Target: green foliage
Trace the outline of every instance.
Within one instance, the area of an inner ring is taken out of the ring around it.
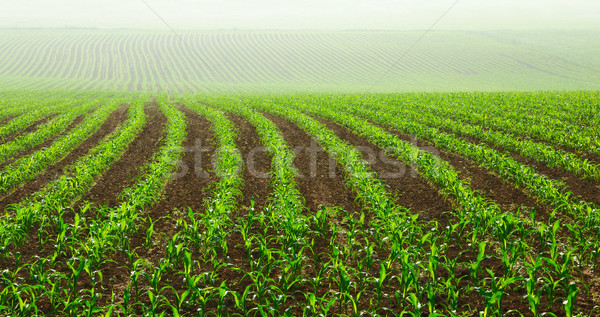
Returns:
[[[579,154],[556,149],[557,143],[535,141],[502,128],[503,119],[532,127],[546,125],[558,134],[574,133],[594,144],[592,130],[598,118],[588,116],[595,93],[543,94],[526,95],[462,94],[366,95],[279,95],[250,97],[242,103],[230,96],[157,97],[156,102],[167,119],[157,152],[138,171],[134,184],[121,192],[116,206],[99,206],[79,201],[124,153],[146,124],[147,95],[91,95],[87,102],[68,94],[57,96],[59,115],[0,147],[7,159],[55,137],[49,146],[16,160],[2,171],[3,193],[8,194],[65,156],[99,128],[120,103],[130,102],[128,120],[36,193],[5,209],[0,221],[1,260],[0,283],[0,316],[57,315],[290,316],[424,316],[502,316],[507,315],[564,316],[595,315],[597,308],[592,308],[597,278],[600,220],[597,206],[571,194],[564,183],[542,175],[533,167],[510,158],[515,153],[595,182],[596,165]],[[187,107],[208,119],[214,140],[204,140],[216,147],[203,208],[166,211],[169,215],[156,219],[149,211],[161,200],[182,156],[188,122],[179,107]],[[271,114],[303,130],[343,168],[343,182],[360,203],[356,213],[332,205],[309,210],[300,189],[295,152]],[[372,169],[361,152],[317,119],[332,121],[386,151],[388,155],[416,169],[417,176],[447,198],[453,207],[430,221],[421,216],[427,210],[412,210],[396,204],[394,195]],[[398,132],[413,134],[443,150],[473,161],[552,209],[548,211],[503,207],[477,190],[451,164],[414,143],[403,140]],[[271,160],[269,175],[270,193],[263,208],[242,204],[244,188],[253,179],[244,179],[245,159],[238,148],[244,137],[230,118],[230,112],[250,122]],[[0,103],[0,115],[22,118],[29,107],[24,101],[36,95],[6,94]],[[482,123],[451,118],[460,100],[470,103],[462,112],[481,115]],[[517,98],[554,104],[547,109],[534,102],[530,116],[518,116],[518,110],[527,106]],[[79,115],[85,116],[81,124],[66,134],[65,129]]]

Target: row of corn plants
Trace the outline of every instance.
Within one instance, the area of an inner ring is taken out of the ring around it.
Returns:
[[[53,92],[43,93],[27,92],[29,93],[21,92],[15,92],[14,95],[9,96],[5,96],[6,91],[0,99],[0,120],[6,117],[18,116],[29,113],[37,109],[50,106],[54,104],[64,104],[76,99],[80,95],[68,92]],[[90,96],[86,94],[85,96],[89,98]]]
[[[475,138],[493,146],[501,148],[524,156],[525,157],[541,162],[552,168],[559,168],[585,179],[600,183],[600,166],[596,163],[581,158],[575,154],[556,149],[549,145],[525,139],[520,139],[509,133],[505,133],[486,129],[480,126],[476,126],[446,118],[439,117],[428,112],[417,111],[418,107],[411,107],[411,105],[403,105],[403,107],[389,106],[378,104],[372,106],[373,109],[388,111],[395,114],[400,115],[406,119],[448,131],[457,135]]]
[[[42,105],[41,107],[17,117],[11,120],[6,124],[0,127],[0,140],[4,140],[8,137],[26,128],[31,125],[35,122],[44,118],[62,111],[68,110],[79,106],[78,102],[72,100],[67,103],[69,104],[46,105]]]
[[[275,124],[253,109],[246,107],[241,107],[236,104],[222,103],[220,106],[225,110],[245,117],[256,129],[256,131],[267,151],[271,157],[271,166],[272,176],[270,180],[273,191],[269,204],[267,208],[270,214],[269,219],[272,223],[274,228],[282,231],[282,245],[290,248],[293,253],[295,250],[295,243],[304,238],[308,225],[302,214],[305,209],[304,203],[302,199],[295,180],[298,175],[297,171],[293,165],[295,154],[289,147]]]
[[[535,125],[544,126],[555,131],[559,131],[566,134],[576,133],[594,138],[597,138],[597,130],[594,134],[595,123],[598,120],[594,114],[594,97],[596,94],[592,92],[566,92],[562,94],[553,92],[548,94],[533,94],[528,97],[523,94],[517,94],[509,97],[503,100],[495,100],[486,96],[468,105],[464,108],[477,113],[485,112],[487,116],[500,117],[514,122],[518,122],[527,125]],[[483,108],[477,105],[486,104],[492,106]]]
[[[106,309],[99,306],[98,301],[103,300],[111,302],[110,295],[105,293],[102,268],[112,261],[111,256],[120,252],[130,255],[130,237],[136,234],[139,229],[144,209],[160,199],[165,186],[175,169],[182,150],[181,145],[185,136],[186,123],[181,113],[172,106],[163,97],[159,101],[161,109],[168,118],[165,137],[159,150],[151,162],[140,169],[145,172],[132,187],[125,189],[121,195],[123,202],[115,208],[98,207],[94,216],[89,212],[96,209],[86,204],[84,208],[73,210],[75,220],[68,224],[63,219],[63,213],[58,211],[52,229],[59,238],[54,246],[53,256],[43,259],[45,266],[36,265],[40,260],[32,264],[40,274],[35,279],[42,279],[44,286],[28,298],[48,300],[51,304],[47,311],[64,315],[78,316],[95,314]],[[132,105],[130,118],[112,138],[95,149],[88,159],[104,157],[98,161],[85,163],[102,163],[112,156],[112,161],[116,160],[124,151],[145,124],[145,119],[142,101]],[[12,301],[13,306],[8,306],[12,312],[21,312],[21,306],[15,305],[15,297],[5,297],[5,301]],[[52,268],[67,270],[67,273],[58,275],[50,273]],[[77,283],[84,279],[89,282],[89,287],[83,288]],[[28,309],[32,310],[37,303],[32,302]],[[66,263],[56,262],[61,259],[68,259]],[[112,311],[118,305],[114,304],[108,310]],[[27,289],[26,284],[19,287]]]
[[[213,315],[220,315],[224,310],[223,300],[231,293],[224,283],[217,284],[219,270],[229,266],[227,240],[233,227],[234,218],[244,181],[240,173],[243,160],[236,146],[237,134],[232,123],[221,111],[183,99],[189,108],[204,116],[211,122],[217,148],[212,167],[216,177],[210,188],[210,195],[205,201],[203,210],[187,209],[187,216],[177,217],[176,231],[161,248],[164,248],[164,256],[154,263],[135,255],[135,249],[128,251],[130,255],[130,281],[125,292],[126,301],[121,304],[112,304],[114,308],[126,312],[146,315],[163,314],[168,311],[177,316],[191,310],[200,315],[209,314],[207,303],[218,296],[217,308]],[[152,245],[151,240],[155,231],[153,224],[146,229],[146,249]],[[172,282],[183,279],[185,287],[181,289],[173,288]],[[177,215],[184,211],[175,211],[171,212]]]
[[[34,147],[42,143],[65,130],[78,116],[82,115],[86,112],[91,110],[92,107],[97,106],[96,102],[92,101],[85,104],[72,110],[68,111],[64,114],[60,115],[46,123],[38,127],[37,130],[25,135],[19,137],[10,142],[6,143],[0,145],[0,164],[11,159],[16,155],[21,152]]]
[[[304,213],[307,209],[297,186],[296,180],[298,173],[294,166],[295,153],[286,142],[277,126],[258,112],[234,103],[217,101],[218,106],[225,110],[242,116],[254,126],[260,139],[271,159],[270,174],[270,182],[271,192],[263,210],[256,210],[254,205],[249,206],[247,214],[238,217],[234,229],[242,237],[246,258],[247,267],[237,267],[243,274],[242,280],[248,280],[250,287],[234,292],[237,310],[245,314],[253,312],[258,313],[284,314],[290,311],[289,303],[297,301],[295,288],[303,282],[302,270],[308,266],[307,250],[315,245],[310,240],[310,230],[311,218]],[[284,273],[279,277],[273,273],[280,271]]]
[[[206,209],[199,214],[203,221],[194,225],[194,230],[205,230],[204,237],[204,243],[197,243],[198,246],[203,245],[209,249],[215,256],[219,253],[226,254],[227,250],[227,237],[230,233],[227,228],[231,228],[234,213],[238,207],[238,200],[241,195],[244,182],[242,175],[242,169],[244,165],[244,160],[236,145],[236,141],[239,137],[233,124],[222,111],[191,101],[185,103],[194,111],[207,118],[212,124],[212,129],[217,147],[214,155],[212,169],[218,180],[212,185],[210,198],[206,202]]]
[[[419,103],[419,110],[430,112],[441,117],[446,117],[480,126],[487,129],[498,130],[547,142],[589,154],[600,155],[600,141],[597,137],[597,130],[582,128],[566,131],[550,129],[547,125],[543,124],[516,122],[513,120],[484,113],[478,112],[472,109],[465,109],[465,103],[447,103],[443,102],[438,105],[426,105]],[[403,103],[395,101],[395,98],[386,96],[380,101],[401,107]]]
[[[489,117],[496,117],[528,125],[544,126],[550,129],[564,133],[575,133],[593,137],[593,129],[585,129],[584,126],[593,127],[592,123],[595,116],[589,116],[594,108],[594,94],[590,92],[567,92],[563,95],[554,92],[547,94],[511,94],[500,97],[496,94],[488,94],[482,95],[478,98],[463,100],[462,109],[477,113],[483,113]],[[481,107],[482,104],[489,105],[488,107]],[[583,117],[589,117],[585,121]]]
[[[89,154],[80,158],[74,163],[65,169],[66,173],[49,183],[38,192],[33,194],[20,203],[8,207],[2,219],[2,226],[0,235],[4,250],[11,244],[19,246],[27,237],[31,228],[51,215],[59,214],[81,197],[95,184],[95,180],[113,164],[124,152],[130,143],[138,134],[145,122],[145,118],[142,101],[138,101],[130,106],[129,118],[120,128],[91,150]],[[95,119],[101,122],[105,117],[100,116]]]
[[[300,127],[317,140],[319,144],[343,166],[347,185],[355,191],[366,212],[362,212],[358,215],[353,215],[343,210],[339,211],[323,209],[313,214],[313,228],[318,236],[329,237],[329,249],[326,255],[315,251],[315,245],[309,245],[313,259],[310,263],[315,268],[312,280],[307,276],[305,282],[314,290],[309,294],[304,294],[307,306],[302,309],[303,314],[309,316],[332,313],[336,308],[338,313],[354,315],[367,314],[388,314],[394,311],[390,307],[395,306],[398,312],[406,313],[422,310],[422,301],[428,302],[429,313],[437,313],[434,297],[440,289],[427,282],[425,287],[421,287],[419,278],[427,273],[426,265],[413,265],[430,256],[432,251],[438,256],[437,241],[429,234],[425,233],[417,215],[412,213],[404,207],[395,205],[393,198],[364,161],[357,149],[339,139],[334,133],[316,120],[297,111],[268,102],[263,104],[255,103],[252,107],[281,116]],[[395,290],[391,285],[395,279],[401,285]],[[369,305],[361,304],[361,298],[369,298]],[[342,220],[338,222],[334,217],[336,213],[341,214]],[[367,223],[366,219],[369,214],[375,215]],[[437,222],[433,221],[430,225],[437,229]],[[378,254],[390,254],[383,257]],[[327,291],[323,294],[323,285]]]
[[[52,144],[29,155],[21,157],[5,167],[0,173],[0,195],[6,195],[25,182],[31,180],[36,176],[41,173],[49,166],[61,160],[84,141],[95,133],[107,119],[111,113],[117,109],[121,102],[120,100],[116,99],[108,102],[94,111],[91,115],[87,116],[80,124],[77,129],[74,129],[67,134],[55,140]]]
[[[567,190],[566,185],[559,181],[550,179],[537,173],[534,169],[526,165],[522,164],[507,156],[482,144],[476,145],[455,137],[455,135],[441,132],[438,128],[424,126],[418,123],[403,118],[383,110],[376,110],[369,107],[356,107],[345,105],[337,105],[346,112],[362,116],[377,123],[394,128],[405,133],[413,134],[420,138],[431,142],[433,145],[470,159],[493,171],[503,178],[511,181],[517,186],[527,189],[528,194],[555,208],[555,211],[565,212],[571,215],[576,219],[584,220],[591,228],[596,228],[600,223],[599,210],[594,204],[576,199]]]
[[[463,111],[482,114],[488,117],[496,117],[528,125],[541,125],[553,130],[560,131],[564,133],[577,133],[594,137],[593,133],[598,125],[597,111],[594,101],[597,96],[597,92],[547,92],[525,93],[465,93],[400,95],[393,96],[395,100],[403,104],[421,104],[430,106],[434,105],[439,108],[456,107]]]
[[[501,281],[503,290],[496,290],[500,297],[506,290],[507,286],[520,280],[515,274],[519,262],[524,260],[530,247],[523,243],[526,236],[536,236],[536,233],[544,232],[542,237],[546,238],[552,235],[552,239],[541,239],[537,242],[552,245],[548,261],[560,262],[557,258],[556,251],[560,244],[557,240],[556,227],[558,223],[549,226],[525,219],[511,213],[502,215],[499,208],[492,203],[487,207],[488,202],[483,201],[478,195],[470,194],[467,185],[457,192],[452,190],[457,188],[461,189],[461,182],[451,168],[445,164],[443,174],[439,171],[429,172],[431,168],[424,165],[418,154],[411,155],[406,149],[412,147],[414,151],[418,151],[415,147],[376,127],[363,120],[342,113],[338,110],[330,110],[332,102],[318,106],[301,105],[302,109],[340,123],[368,138],[374,143],[388,149],[402,160],[409,164],[418,165],[420,173],[433,182],[463,206],[469,206],[470,212],[459,211],[455,216],[461,221],[457,226],[465,232],[466,223],[474,230],[471,236],[472,242],[478,242],[474,238],[479,230],[480,235],[479,246],[485,250],[485,242],[481,241],[489,233],[493,233],[498,239],[496,252],[502,254],[500,258],[503,262],[506,270],[504,276],[497,276],[498,273],[488,272],[492,278]],[[571,303],[575,300],[572,294],[578,290],[571,287],[567,277],[571,277],[568,265],[564,265],[560,275],[570,294],[565,298]],[[500,313],[500,302],[487,296],[485,314]],[[476,262],[468,264],[472,268],[478,266],[483,258],[494,256],[481,251]],[[497,296],[494,292],[490,292],[480,285],[477,289],[480,293]],[[551,266],[543,268],[552,276],[560,274],[553,271]],[[532,310],[538,311],[539,305],[532,301]],[[556,302],[550,291],[549,302]],[[512,231],[519,227],[520,235]],[[495,287],[500,285],[487,284],[487,287]],[[423,156],[432,156],[428,152]]]

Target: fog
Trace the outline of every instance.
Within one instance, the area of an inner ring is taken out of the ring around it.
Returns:
[[[0,28],[108,28],[163,29],[171,27],[177,29],[378,29],[394,30],[403,29],[422,29],[430,27],[434,22],[443,17],[435,27],[441,29],[483,30],[506,29],[600,29],[600,0],[508,0],[498,1],[476,0],[461,0],[454,6],[455,0],[304,0],[300,1],[270,0],[117,0],[26,0],[18,1],[0,0]],[[451,8],[448,14],[443,14]]]

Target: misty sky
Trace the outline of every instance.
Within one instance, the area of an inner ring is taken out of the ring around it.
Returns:
[[[168,24],[177,29],[389,29],[423,29],[428,27],[442,15],[456,0],[303,0],[299,1],[267,0],[145,0]],[[435,29],[571,29],[575,28],[600,29],[600,0],[500,0],[496,1],[480,0],[461,0],[445,18],[437,25]],[[141,0],[26,0],[17,1],[0,0],[0,26],[5,28],[50,27],[144,28],[159,29],[167,27]]]

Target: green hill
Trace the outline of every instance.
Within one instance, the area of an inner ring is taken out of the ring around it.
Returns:
[[[551,33],[536,33],[433,31],[416,44],[423,31],[336,31],[332,32],[302,31],[239,31],[183,32],[179,35],[171,32],[99,30],[0,30],[0,85],[5,89],[85,89],[182,92],[186,91],[255,92],[305,91],[318,92],[387,92],[420,91],[575,90],[600,89],[600,63],[594,53],[600,50],[600,42],[579,40],[570,46],[565,44],[569,30],[555,36]]]

